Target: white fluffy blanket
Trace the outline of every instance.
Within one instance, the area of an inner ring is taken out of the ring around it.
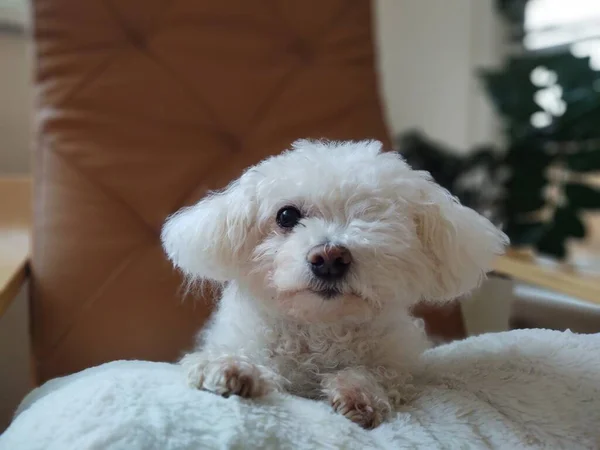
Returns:
[[[512,450],[530,448],[569,449],[600,448],[600,335],[584,335],[537,330],[485,335],[433,349],[426,353],[422,371],[416,379],[419,396],[394,416],[393,420],[372,431],[366,431],[335,414],[323,403],[276,394],[260,400],[246,400],[235,397],[225,399],[209,393],[189,389],[183,382],[177,367],[169,364],[131,361],[120,361],[89,369],[78,374],[52,381],[31,393],[23,402],[12,425],[0,438],[0,450],[71,450],[112,449],[135,450],[264,449],[451,449],[487,448]]]

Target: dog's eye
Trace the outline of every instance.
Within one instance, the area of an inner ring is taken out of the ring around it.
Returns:
[[[276,218],[277,223],[280,227],[285,228],[292,228],[297,225],[302,218],[302,214],[296,207],[290,206],[285,206],[278,211]]]

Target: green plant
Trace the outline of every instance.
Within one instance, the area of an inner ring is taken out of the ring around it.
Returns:
[[[513,39],[521,39],[524,33],[523,27],[525,16],[526,3],[530,0],[496,0],[496,6],[501,15],[512,25],[512,35]]]
[[[600,170],[600,72],[591,70],[588,58],[576,58],[568,52],[557,54],[529,54],[510,58],[500,70],[485,70],[480,73],[488,94],[502,119],[507,142],[506,164],[510,173],[507,184],[505,229],[514,246],[532,246],[541,253],[560,258],[566,257],[566,241],[570,238],[584,238],[587,232],[581,216],[584,211],[600,209],[600,191],[590,183],[589,174]]]

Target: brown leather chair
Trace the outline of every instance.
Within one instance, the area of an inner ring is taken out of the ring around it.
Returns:
[[[221,188],[245,167],[284,149],[297,137],[344,139],[378,138],[389,144],[377,87],[374,60],[371,1],[361,0],[249,1],[245,0],[35,0],[37,119],[34,234],[32,270],[32,329],[37,382],[111,360],[129,358],[172,361],[191,344],[193,335],[210,313],[210,298],[182,302],[179,277],[164,258],[158,234],[166,215],[200,198],[208,189]]]

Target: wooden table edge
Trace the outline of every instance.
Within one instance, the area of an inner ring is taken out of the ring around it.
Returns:
[[[600,276],[596,278],[575,273],[571,273],[554,267],[547,267],[534,261],[520,258],[515,256],[505,255],[497,259],[494,267],[494,271],[501,275],[505,275],[513,279],[577,298],[591,303],[600,304]]]
[[[4,285],[0,287],[0,317],[2,317],[11,304],[16,298],[23,285],[25,284],[29,274],[29,259],[26,259],[16,266],[12,274]]]
[[[33,181],[30,175],[7,175],[0,176],[0,201],[3,205],[3,215],[0,224],[0,234],[2,252],[10,252],[10,257],[5,262],[2,253],[2,278],[0,284],[0,317],[4,314],[17,295],[28,277],[31,246],[32,213],[33,209],[31,204]],[[14,241],[15,234],[19,239]]]

